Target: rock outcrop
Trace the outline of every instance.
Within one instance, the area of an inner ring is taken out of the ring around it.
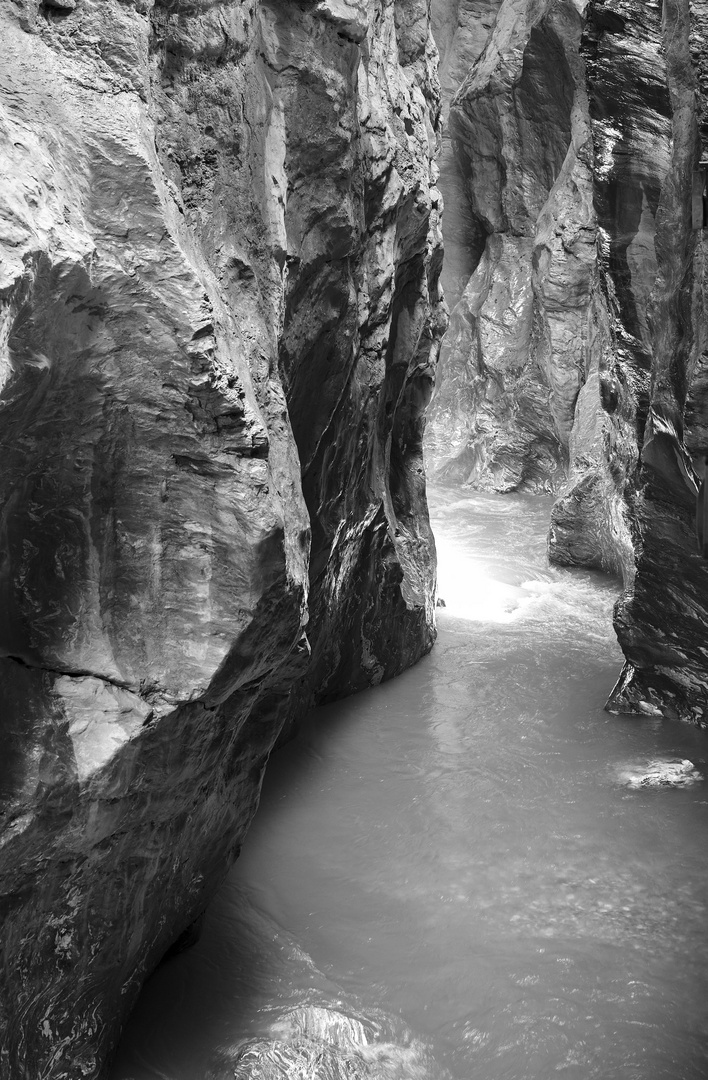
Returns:
[[[236,854],[256,805],[265,763],[276,738],[307,706],[393,676],[433,644],[433,550],[424,497],[422,425],[445,315],[438,284],[441,261],[435,164],[440,114],[426,0],[242,0],[153,3],[148,0],[10,0],[2,6],[1,386],[2,469],[0,603],[2,761],[0,1075],[17,1080],[97,1077],[145,976],[204,907]]]
[[[549,489],[558,493],[549,536],[550,557],[560,564],[602,568],[622,575],[626,591],[616,610],[616,629],[628,662],[608,705],[613,711],[655,711],[708,724],[708,668],[702,632],[708,615],[708,564],[699,551],[695,535],[696,498],[708,442],[704,298],[704,174],[699,167],[706,144],[706,2],[613,0],[522,0],[456,5],[439,0],[436,26],[441,46],[454,60],[454,78],[441,80],[448,96],[452,165],[440,175],[447,203],[446,232],[456,235],[467,253],[455,259],[456,286],[447,288],[454,305],[432,412],[429,449],[435,473],[453,480],[496,491]],[[458,227],[454,217],[462,189],[464,210]],[[456,173],[448,200],[448,174]]]

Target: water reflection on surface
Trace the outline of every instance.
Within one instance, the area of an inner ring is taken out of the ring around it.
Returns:
[[[703,776],[708,773],[706,732],[658,718],[611,718],[602,709],[622,661],[610,622],[618,584],[598,575],[549,569],[544,553],[550,499],[435,493],[432,500],[440,561],[440,637],[432,655],[399,679],[318,712],[297,741],[271,760],[259,812],[241,858],[210,912],[203,940],[192,952],[163,966],[147,986],[111,1080],[201,1080],[214,1054],[269,1031],[282,1010],[304,1003],[337,1003],[352,1014],[397,1017],[431,1047],[439,1065],[460,1080],[546,1080],[554,1072],[578,1080],[704,1080],[708,1067],[708,945],[705,932],[708,900],[708,795],[704,781],[681,789],[633,790],[625,779],[664,759],[690,759]]]

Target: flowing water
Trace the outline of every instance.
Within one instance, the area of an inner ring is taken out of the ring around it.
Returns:
[[[599,575],[548,568],[544,551],[550,499],[434,492],[431,502],[440,560],[439,639],[431,655],[401,678],[315,713],[299,738],[271,759],[260,808],[241,857],[209,912],[203,938],[192,951],[164,964],[149,982],[126,1033],[111,1080],[201,1080],[205,1077],[280,1076],[319,1080],[321,1073],[302,1062],[276,1073],[227,1068],[245,1040],[287,1038],[295,1025],[330,1029],[346,1016],[362,1042],[400,1047],[389,1077],[451,1076],[460,1080],[546,1080],[555,1074],[575,1080],[704,1080],[708,1073],[708,785],[708,732],[658,718],[610,717],[602,708],[622,663],[610,620],[618,584]],[[676,772],[682,787],[642,787],[641,778],[657,763],[691,761]]]

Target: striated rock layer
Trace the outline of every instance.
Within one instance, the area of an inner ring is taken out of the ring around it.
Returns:
[[[705,354],[704,247],[701,159],[708,149],[706,115],[708,2],[601,0],[518,0],[460,5],[438,0],[436,27],[457,74],[442,85],[449,96],[449,125],[455,176],[451,205],[463,190],[465,212],[459,229],[448,213],[445,230],[456,233],[468,256],[457,260],[457,291],[430,428],[430,455],[436,473],[486,490],[549,489],[560,493],[552,517],[548,551],[557,563],[606,569],[622,574],[626,591],[616,610],[616,629],[628,662],[608,705],[614,711],[656,712],[708,724],[708,660],[703,639],[708,613],[708,564],[699,551],[695,533],[696,498],[708,444],[708,367]]]
[[[441,257],[434,163],[440,118],[426,0],[179,0],[166,4],[112,0],[7,0],[2,8],[0,252],[2,256],[0,665],[2,756],[0,1076],[26,1080],[97,1077],[145,976],[204,907],[235,855],[256,805],[265,762],[276,738],[307,706],[393,676],[432,647],[433,549],[424,496],[422,428],[444,316],[438,285]]]

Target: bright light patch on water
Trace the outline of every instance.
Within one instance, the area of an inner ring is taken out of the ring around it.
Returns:
[[[494,566],[482,559],[473,556],[461,546],[444,538],[437,541],[438,563],[438,595],[444,602],[446,612],[456,617],[479,622],[509,623],[524,616],[529,606],[552,589],[552,583],[538,580],[525,581],[519,586],[506,583],[496,575]]]

